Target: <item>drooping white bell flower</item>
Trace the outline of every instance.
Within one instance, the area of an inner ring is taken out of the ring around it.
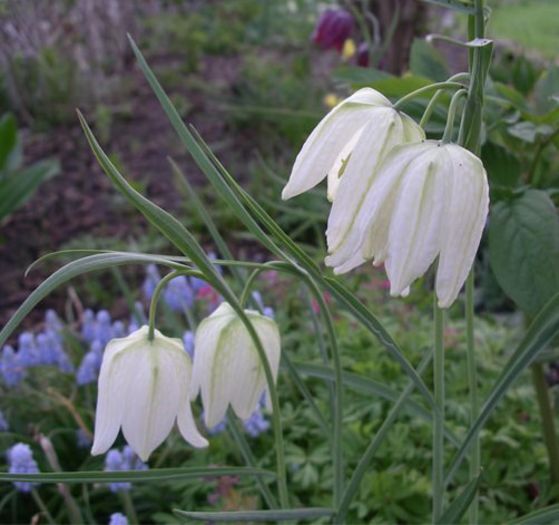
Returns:
[[[192,387],[191,392],[193,400],[200,391],[204,410],[204,422],[208,428],[212,428],[222,421],[230,404],[237,415],[243,420],[247,420],[257,408],[263,392],[267,392],[266,401],[269,409],[272,409],[263,366],[255,346],[246,328],[231,306],[225,301],[208,317],[203,320],[198,327],[195,336],[195,343]],[[273,320],[252,310],[245,311],[263,346],[274,380],[277,376],[281,352],[278,326]]]
[[[376,166],[387,152],[395,145],[424,139],[424,132],[411,118],[393,108],[391,102],[380,93],[371,88],[362,88],[333,108],[319,123],[305,142],[295,161],[291,175],[282,193],[282,198],[286,200],[310,189],[327,177],[328,183],[328,199],[336,203],[336,196],[343,195],[343,202],[336,206],[336,215],[342,210],[348,224],[357,210],[361,199],[374,176]]]
[[[376,266],[384,263],[391,286],[391,295],[406,295],[412,282],[425,273],[438,255],[438,264],[435,287],[440,307],[448,307],[453,303],[462,287],[474,260],[488,212],[489,201],[487,175],[480,159],[460,146],[432,141],[395,147],[384,160],[351,227],[351,233],[346,235],[326,259],[326,264],[334,268],[335,273],[344,273],[371,259]]]
[[[148,327],[144,326],[124,338],[113,339],[109,342],[104,353],[98,381],[98,394],[92,455],[105,453],[117,438],[120,427],[128,444],[143,461],[147,460],[152,451],[164,441],[176,421],[182,435],[193,447],[205,447],[208,443],[196,427],[191,410],[189,393],[191,384],[192,364],[181,340],[164,336],[155,329],[153,341],[148,340]]]

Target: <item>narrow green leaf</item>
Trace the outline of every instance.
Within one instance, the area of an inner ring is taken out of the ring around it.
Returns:
[[[456,523],[459,523],[461,518],[468,509],[478,490],[483,473],[470,481],[456,499],[451,504],[443,514],[437,521],[438,524],[444,525]]]
[[[111,472],[103,471],[61,472],[30,474],[15,474],[0,472],[0,481],[13,482],[60,483],[98,483],[121,482],[148,482],[168,480],[184,480],[191,479],[199,481],[199,478],[229,476],[262,476],[275,477],[275,473],[264,469],[244,467],[210,467],[206,468],[198,467],[153,469],[143,471],[127,471]]]
[[[208,512],[198,512],[186,511],[175,509],[174,512],[179,516],[197,521],[218,522],[244,522],[248,521],[255,522],[271,522],[301,520],[311,520],[330,517],[334,515],[334,510],[326,508],[303,508],[297,509],[251,511]]]
[[[535,511],[510,522],[509,525],[551,525],[559,522],[559,504],[555,504]]]
[[[559,293],[557,293],[546,305],[535,318],[524,337],[504,368],[502,373],[494,385],[481,409],[478,417],[470,428],[459,449],[452,460],[447,476],[446,483],[450,482],[468,451],[472,441],[489,418],[512,384],[537,356],[538,352],[542,351],[559,333]]]
[[[102,270],[116,266],[131,264],[145,264],[154,263],[175,268],[186,268],[182,265],[171,262],[169,258],[133,253],[117,253],[104,253],[87,256],[67,264],[51,275],[32,292],[13,315],[0,332],[0,348],[29,312],[45,297],[61,285],[77,276],[94,271]]]

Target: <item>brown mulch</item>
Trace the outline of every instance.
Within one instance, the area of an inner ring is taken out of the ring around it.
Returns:
[[[44,158],[57,157],[61,166],[60,174],[42,185],[31,201],[14,213],[2,226],[0,233],[0,325],[4,324],[33,289],[58,266],[49,264],[39,267],[24,278],[24,270],[40,256],[58,249],[69,241],[84,235],[123,240],[137,239],[148,229],[145,220],[120,197],[94,159],[76,118],[76,123],[40,134],[26,134],[24,142],[25,162],[31,163]],[[127,95],[131,101],[131,110],[125,115],[115,117],[111,127],[111,140],[102,144],[108,154],[115,155],[128,178],[141,184],[141,190],[158,204],[170,210],[181,208],[181,199],[173,183],[167,156],[173,156],[194,184],[202,182],[203,176],[190,158],[185,153],[160,106],[139,70],[132,66],[126,74],[133,76],[133,89]],[[174,86],[170,94],[181,96],[191,104],[187,120],[193,123],[209,143],[222,140],[226,133],[224,120],[200,90]],[[233,84],[240,68],[238,56],[225,57],[205,57],[199,74],[208,85],[219,83]],[[225,159],[244,146],[237,140],[224,143],[219,156]],[[174,58],[167,56],[157,56],[150,59],[152,67],[173,68]],[[43,307],[56,307],[60,310],[64,292],[45,299]],[[27,322],[31,324],[40,320],[43,314],[37,311]],[[91,122],[93,111],[85,109],[84,113]]]

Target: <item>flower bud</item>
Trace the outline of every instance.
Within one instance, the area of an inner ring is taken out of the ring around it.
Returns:
[[[361,42],[357,48],[356,62],[359,67],[369,67],[369,47],[367,42]]]
[[[230,404],[237,415],[243,420],[247,420],[254,412],[264,391],[270,409],[270,398],[263,366],[255,345],[242,321],[229,304],[224,302],[208,317],[201,322],[196,332],[193,370],[192,393],[193,400],[200,391],[204,410],[204,423],[209,428],[213,428],[222,421]],[[277,325],[273,320],[252,310],[245,310],[246,315],[252,324],[264,349],[274,380],[276,379],[280,360],[280,337]]]
[[[142,461],[146,461],[153,450],[165,440],[176,420],[181,434],[193,447],[203,447],[208,445],[196,428],[191,411],[189,393],[192,370],[191,362],[181,340],[166,337],[156,330],[152,341],[148,340],[148,326],[144,326],[124,338],[114,339],[109,342],[105,350],[99,376],[94,438],[92,454],[96,455],[106,452],[114,442],[121,427],[126,440]]]
[[[330,8],[325,10],[321,15],[315,28],[312,37],[312,41],[324,49],[335,48],[339,53],[343,48],[344,44],[351,34],[354,26],[354,21],[352,15],[347,11],[341,8],[333,9]]]
[[[480,159],[462,147],[430,140],[422,143],[397,146],[386,157],[378,169],[374,182],[369,187],[351,229],[326,259],[326,264],[334,268],[335,273],[344,273],[372,258],[375,265],[384,263],[391,286],[391,295],[406,295],[412,282],[425,273],[438,256],[438,264],[435,287],[440,307],[449,307],[455,300],[471,268],[481,237],[488,212],[489,201],[487,175]]]

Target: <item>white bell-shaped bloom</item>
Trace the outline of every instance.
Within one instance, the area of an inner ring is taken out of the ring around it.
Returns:
[[[204,422],[208,428],[212,428],[222,421],[230,404],[237,415],[244,420],[248,419],[256,409],[263,393],[266,392],[266,402],[271,410],[270,399],[264,369],[255,345],[242,321],[228,303],[224,302],[208,317],[201,322],[196,332],[193,369],[192,398],[196,397],[200,391],[204,410]],[[280,360],[280,337],[277,324],[270,318],[251,310],[244,310],[257,334],[264,349],[275,382]]]
[[[124,338],[113,339],[109,342],[104,353],[98,383],[98,394],[92,455],[105,453],[114,442],[121,427],[126,441],[142,460],[146,461],[153,450],[165,440],[176,421],[181,434],[193,447],[205,447],[208,443],[196,427],[191,410],[189,395],[192,371],[191,361],[180,339],[168,338],[155,329],[153,341],[148,340],[148,327],[144,326]]]
[[[337,244],[326,259],[326,264],[334,268],[335,273],[344,273],[371,259],[375,265],[384,263],[391,286],[391,295],[406,295],[412,282],[425,273],[438,255],[438,264],[435,287],[440,307],[449,307],[456,298],[473,263],[487,217],[489,201],[487,176],[480,159],[460,146],[432,141],[395,147],[382,162],[348,234]]]
[[[332,109],[315,128],[304,144],[295,161],[291,175],[282,193],[282,198],[285,200],[311,189],[326,177],[328,182],[328,200],[335,202],[332,211],[337,217],[344,217],[344,223],[339,225],[340,231],[344,230],[351,222],[360,205],[362,198],[374,177],[376,166],[394,145],[424,140],[424,132],[411,118],[393,108],[391,102],[380,93],[371,88],[364,88],[359,90]],[[336,204],[337,196],[341,197],[341,202]]]

